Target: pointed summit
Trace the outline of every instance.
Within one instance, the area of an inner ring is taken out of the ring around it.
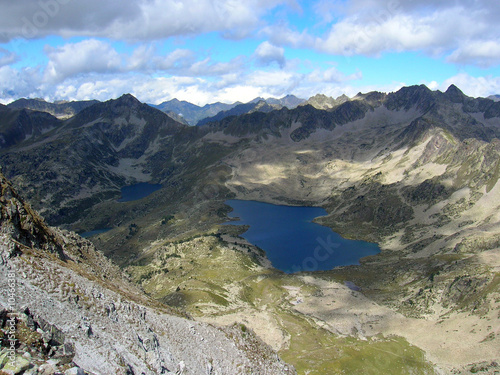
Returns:
[[[447,90],[446,89],[445,95],[451,102],[456,103],[463,103],[466,96],[465,95],[458,87],[453,84],[452,85],[451,84]]]
[[[122,105],[133,106],[140,105],[142,104],[139,100],[129,93],[127,93],[118,98],[115,102],[118,104]]]
[[[317,109],[324,110],[330,109],[336,106],[337,105],[336,100],[331,97],[327,96],[323,94],[316,94],[308,99],[306,102],[302,103],[302,105],[307,105],[307,104],[311,105],[315,108]]]

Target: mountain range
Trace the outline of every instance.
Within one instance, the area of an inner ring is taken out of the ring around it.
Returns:
[[[27,109],[42,112],[46,112],[60,119],[66,119],[71,117],[85,108],[99,102],[97,100],[81,101],[75,101],[69,102],[61,101],[53,103],[45,101],[44,99],[29,99],[21,98],[7,105],[8,107],[14,109]]]
[[[191,125],[201,125],[208,122],[220,120],[226,117],[248,113],[255,111],[267,112],[271,110],[283,107],[294,108],[305,101],[292,95],[288,95],[280,99],[271,98],[265,99],[259,97],[247,103],[236,102],[232,104],[226,104],[218,102],[201,107],[188,102],[175,99],[152,106],[168,114],[174,114],[185,120],[185,122]]]
[[[218,325],[244,324],[300,373],[388,373],[457,374],[498,372],[498,313],[500,309],[499,271],[500,209],[500,102],[485,98],[470,98],[452,84],[445,92],[433,91],[423,85],[406,87],[392,93],[371,92],[335,99],[317,95],[300,104],[288,97],[290,108],[281,103],[258,100],[250,105],[214,108],[212,118],[201,126],[188,126],[128,95],[110,101],[93,103],[66,120],[33,110],[0,107],[0,165],[13,186],[52,225],[79,232],[108,228],[106,232],[92,238],[93,245],[120,268],[151,301],[187,314],[200,322]],[[291,205],[324,207],[328,215],[315,220],[348,238],[378,242],[382,253],[363,259],[359,265],[324,271],[287,275],[272,268],[261,250],[239,238],[244,228],[225,226],[230,208],[223,202],[236,198]],[[141,182],[161,184],[161,189],[142,199],[124,203],[118,202],[122,187]],[[176,109],[162,108],[194,119],[201,111],[189,103],[175,101]],[[356,290],[349,289],[347,281],[356,285]]]

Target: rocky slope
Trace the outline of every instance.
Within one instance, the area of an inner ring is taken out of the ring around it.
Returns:
[[[280,361],[276,354],[251,332],[238,326],[219,329],[209,325],[173,315],[174,311],[160,305],[149,299],[123,276],[120,270],[94,248],[92,244],[73,233],[47,227],[41,218],[20,198],[6,179],[0,174],[1,198],[0,248],[1,252],[0,272],[2,317],[2,347],[6,347],[2,368],[16,373],[50,373],[67,370],[66,374],[81,373],[110,374],[170,374],[236,374],[251,373],[274,374],[294,374],[294,369]],[[10,355],[9,336],[14,331],[16,351]]]

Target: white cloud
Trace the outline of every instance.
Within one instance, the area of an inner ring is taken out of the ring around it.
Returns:
[[[152,63],[155,58],[156,51],[153,45],[149,44],[143,44],[138,47],[134,50],[126,63],[126,70],[144,70],[155,69]]]
[[[139,40],[150,40],[167,38],[172,36],[187,35],[209,32],[220,32],[228,37],[243,37],[259,25],[261,16],[278,5],[291,2],[284,0],[265,1],[259,0],[240,1],[236,0],[142,0],[132,1],[110,0],[88,0],[84,2],[73,0],[18,0],[14,1],[2,0],[0,4],[2,11],[0,15],[0,41],[7,41],[17,37],[29,39],[40,38],[53,34],[69,37],[74,36],[106,37],[116,39]]]
[[[254,55],[258,62],[262,65],[269,65],[274,62],[278,64],[280,68],[284,68],[286,63],[284,53],[285,51],[283,47],[278,47],[273,45],[267,41],[265,41],[258,46],[254,54]]]
[[[443,91],[447,89],[451,84],[453,84],[460,88],[466,95],[474,97],[487,97],[494,94],[500,94],[500,77],[495,77],[489,76],[473,77],[466,73],[460,73],[444,81],[440,86],[440,90]]]
[[[190,50],[184,49],[177,49],[165,56],[155,56],[153,62],[156,69],[167,71],[173,69],[182,70],[188,68],[194,62],[196,58],[194,52]]]
[[[213,62],[211,58],[208,57],[203,60],[195,62],[187,69],[182,70],[179,72],[189,76],[221,76],[226,75],[232,72],[238,72],[242,70],[244,63],[242,57],[237,57],[228,62]]]
[[[44,77],[45,81],[54,83],[64,80],[65,78],[84,73],[113,73],[121,70],[122,62],[120,56],[114,48],[108,43],[93,39],[89,39],[78,43],[68,44],[57,48],[47,47],[46,51],[49,61],[45,69],[45,73]]]
[[[0,67],[0,101],[4,102],[9,102],[20,98],[21,97],[43,97],[45,93],[44,89],[41,85],[40,72],[35,69],[28,69],[16,70],[9,66]]]
[[[270,25],[262,28],[259,33],[262,36],[268,39],[273,45],[278,46],[290,46],[296,48],[309,48],[314,46],[315,38],[306,31],[308,30],[300,31],[294,30],[290,28],[290,26],[284,23],[277,23],[279,24]]]
[[[439,83],[436,81],[432,81],[426,84],[426,86],[431,90],[437,90],[439,87]]]
[[[237,57],[227,62],[217,62],[208,57],[198,60],[196,55],[192,50],[184,49],[176,49],[164,56],[157,54],[153,45],[140,45],[130,54],[120,53],[108,42],[93,39],[89,39],[81,42],[68,44],[55,48],[46,46],[46,53],[49,61],[44,69],[43,82],[55,84],[76,76],[83,75],[91,76],[95,79],[104,74],[132,73],[163,74],[167,73],[179,76],[200,77],[221,76],[236,72],[242,71],[245,64],[243,57]]]
[[[333,25],[326,38],[318,38],[316,42],[316,48],[326,52],[345,55],[363,54],[368,55],[378,55],[383,52],[390,51],[415,51],[422,50],[432,55],[442,53],[446,50],[457,48],[457,40],[466,39],[468,35],[479,35],[483,30],[483,26],[467,14],[460,8],[452,8],[445,11],[437,11],[417,17],[413,14],[398,13],[378,19],[355,16],[347,18]]]
[[[307,81],[314,83],[338,83],[361,79],[363,74],[359,71],[355,73],[350,75],[346,75],[334,67],[330,68],[325,70],[321,70],[317,69],[310,73],[307,77]]]
[[[484,41],[479,40],[467,42],[462,45],[452,53],[449,55],[447,60],[454,63],[463,64],[477,65],[485,68],[499,64],[500,64],[500,42],[496,40],[488,40]]]
[[[9,65],[17,61],[18,60],[18,56],[16,54],[5,49],[0,47],[0,67],[7,65]]]
[[[463,0],[437,2],[428,0],[417,1],[411,0],[352,0],[348,2],[318,0],[312,8],[316,11],[317,23],[306,29],[298,30],[284,22],[263,28],[261,34],[266,36],[275,46],[288,46],[296,48],[307,48],[330,54],[351,56],[356,55],[379,56],[385,52],[421,51],[432,57],[447,57],[449,62],[490,67],[500,62],[498,47],[500,36],[500,25],[498,21],[500,14],[500,3],[486,0],[477,0],[473,1]]]

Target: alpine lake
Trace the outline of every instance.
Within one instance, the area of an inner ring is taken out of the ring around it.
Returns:
[[[228,215],[235,220],[225,224],[240,225],[248,225],[249,229],[241,235],[249,242],[265,251],[267,257],[275,268],[288,273],[320,271],[330,270],[336,267],[359,264],[361,258],[379,253],[381,248],[376,244],[363,241],[345,239],[327,227],[314,223],[313,219],[327,214],[323,208],[317,207],[292,206],[278,205],[255,201],[237,200],[229,200],[225,202],[234,210]]]
[[[315,207],[276,205],[263,202],[233,199],[224,202],[234,210],[229,215],[233,220],[224,225],[246,225],[250,226],[241,236],[249,242],[265,251],[267,257],[275,268],[287,273],[321,271],[330,270],[336,267],[359,264],[361,258],[379,253],[380,249],[377,244],[362,241],[345,239],[327,227],[317,224],[313,220],[318,217],[328,215],[323,208]],[[121,198],[117,201],[122,203],[138,200],[146,197],[161,188],[160,184],[142,183],[121,187]],[[86,238],[98,235],[107,231],[112,228],[103,228],[81,233],[81,236]]]

